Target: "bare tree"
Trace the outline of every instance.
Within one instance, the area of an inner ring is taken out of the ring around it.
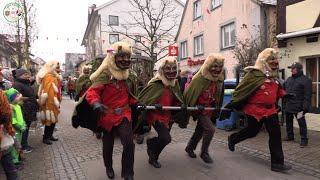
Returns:
[[[107,24],[107,26],[112,32],[117,33],[131,40],[135,41],[134,50],[146,54],[152,60],[153,64],[158,60],[161,59],[167,55],[166,51],[167,51],[169,44],[170,40],[174,38],[177,27],[178,27],[180,14],[177,13],[175,4],[172,2],[175,0],[156,0],[160,3],[156,7],[151,1],[153,0],[129,0],[130,4],[134,7],[135,10],[124,12],[128,14],[131,20],[127,20],[124,24],[121,24],[121,27],[117,27]],[[164,45],[159,47],[159,44]]]
[[[237,38],[235,47],[232,51],[235,57],[238,61],[239,68],[242,70],[244,68],[248,66],[253,65],[259,53],[268,47],[272,47],[274,46],[276,42],[275,35],[275,25],[269,25],[267,28],[267,32],[264,30],[259,26],[253,26],[252,30],[250,31],[247,26],[246,24],[243,24],[241,28],[241,29],[245,31],[249,34],[248,38],[242,39],[238,39]]]
[[[35,39],[37,30],[35,17],[36,19],[36,9],[32,1],[20,0],[18,0],[18,3],[22,6],[22,10],[21,14],[18,14],[20,17],[14,25],[13,25],[15,29],[16,35],[15,33],[16,54],[16,58],[13,63],[13,65],[19,68],[22,67],[30,69],[30,50],[31,44]]]

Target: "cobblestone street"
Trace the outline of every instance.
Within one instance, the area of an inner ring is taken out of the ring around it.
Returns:
[[[58,129],[55,134],[59,138],[59,142],[55,142],[50,146],[42,144],[42,129],[39,129],[35,132],[31,132],[30,139],[30,143],[34,150],[32,153],[26,154],[26,160],[24,163],[24,169],[19,173],[21,178],[26,180],[79,179],[92,179],[89,173],[98,168],[103,170],[102,159],[102,144],[89,130],[83,129],[75,129],[71,126],[70,117],[73,110],[74,102],[64,98],[62,105],[62,111],[60,115],[60,121],[58,124]],[[226,160],[232,161],[232,157],[243,158],[247,161],[242,164],[251,164],[256,161],[261,162],[265,169],[264,174],[271,174],[270,179],[290,179],[293,177],[303,177],[303,179],[313,179],[320,178],[320,132],[309,131],[310,139],[310,143],[307,148],[301,149],[298,142],[283,143],[286,161],[294,166],[294,170],[290,173],[294,176],[279,176],[269,170],[269,152],[267,144],[267,132],[262,132],[256,137],[238,145],[234,153],[227,152],[226,140],[229,133],[221,130],[217,130],[214,141],[211,146],[211,152],[214,158],[219,162],[220,155],[228,157]],[[165,150],[164,159],[171,154],[184,155],[184,146],[189,139],[194,129],[194,124],[192,124],[186,129],[180,129],[174,126],[172,130],[173,141]],[[142,145],[136,145],[136,179],[140,179],[142,172],[143,168],[150,169],[148,164],[138,160],[147,158],[145,153],[146,145]],[[122,147],[117,140],[114,148],[116,172],[119,172],[120,162],[118,158],[122,151]],[[184,176],[193,179],[207,179],[202,176],[187,176],[188,173]],[[251,179],[250,174],[239,176],[240,179]],[[229,179],[220,177],[217,173],[212,179]],[[178,159],[181,163],[190,162],[185,159]],[[5,179],[3,172],[1,169],[0,179]],[[207,176],[211,175],[206,167],[202,171],[208,171]],[[100,176],[105,177],[104,171],[102,170]],[[178,179],[182,179],[183,172]],[[168,167],[171,165],[168,159]],[[177,173],[181,172],[183,170],[177,170]],[[178,147],[180,152],[176,151]],[[152,132],[149,136],[153,136]],[[167,160],[163,160],[165,164]],[[217,168],[215,171],[219,172]],[[239,179],[234,177],[233,179]]]

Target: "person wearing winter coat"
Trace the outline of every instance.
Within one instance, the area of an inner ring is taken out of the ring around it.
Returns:
[[[36,114],[38,110],[38,103],[36,99],[36,95],[34,90],[31,85],[31,81],[30,80],[31,74],[28,70],[22,69],[17,69],[14,81],[13,87],[25,98],[22,106],[23,118],[26,124],[26,128],[22,135],[21,146],[22,144],[22,150],[24,153],[28,153],[32,151],[34,149],[28,144],[29,129],[32,122],[37,120],[37,118]]]
[[[285,106],[284,108],[286,120],[286,128],[287,136],[284,141],[294,141],[293,122],[293,116],[297,119],[299,125],[301,138],[300,147],[305,147],[308,143],[307,130],[307,126],[305,118],[305,113],[310,112],[311,103],[312,85],[312,81],[307,77],[303,73],[303,68],[302,64],[296,62],[287,68],[291,68],[292,76],[287,79],[284,85],[287,93],[295,94],[292,97],[285,99]]]
[[[12,88],[11,88],[5,91],[5,92],[12,109],[12,124],[14,128],[16,133],[15,136],[16,143],[19,147],[12,147],[10,151],[14,165],[20,165],[22,161],[21,154],[21,143],[23,132],[25,131],[26,127],[22,112],[21,105],[23,102],[23,98],[21,94],[16,89]]]

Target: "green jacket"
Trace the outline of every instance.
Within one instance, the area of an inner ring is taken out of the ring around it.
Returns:
[[[212,81],[209,80],[200,75],[200,76],[194,78],[191,82],[187,89],[184,91],[184,95],[185,101],[188,106],[196,106],[197,101],[202,92],[207,89],[212,82]],[[215,97],[216,103],[217,101],[216,107],[220,108],[222,106],[224,91],[223,79],[218,79],[217,84],[217,92]]]
[[[160,97],[162,94],[164,89],[164,85],[160,79],[156,78],[157,79],[152,79],[144,89],[140,92],[138,97],[139,101],[140,102],[146,105],[150,105],[155,103]],[[178,82],[177,84],[176,82],[174,87],[170,87],[170,89],[180,103],[183,104],[183,98]]]
[[[188,87],[184,92],[184,98],[185,103],[189,106],[196,106],[197,104],[198,99],[202,92],[206,90],[212,82],[212,81],[209,80],[205,78],[201,75],[197,75],[199,76],[195,76],[190,83],[190,84]],[[217,82],[217,91],[215,97],[216,103],[214,107],[219,108],[221,108],[223,102],[224,90],[224,80],[223,78],[219,78]],[[188,123],[189,117],[191,114],[192,113],[188,113],[185,123],[187,123],[186,124],[182,126],[186,126]],[[214,113],[213,117],[210,118],[212,119],[216,119],[218,114]]]
[[[142,103],[145,105],[151,105],[156,103],[156,102],[161,96],[165,87],[160,78],[153,78],[148,84],[139,94],[138,98],[140,103]],[[180,104],[184,104],[183,97],[182,92],[181,94],[180,88],[178,82],[177,84],[176,82],[174,87],[170,87],[171,92],[173,93]],[[179,126],[184,122],[186,118],[183,112],[181,111],[172,111],[172,116],[173,120],[179,124]],[[140,118],[135,128],[135,129],[146,119],[141,118]],[[141,117],[146,117],[145,111],[144,111]]]
[[[11,105],[13,108],[12,124],[16,131],[23,132],[25,129],[25,120],[24,122],[21,106],[18,104],[11,104]]]
[[[247,100],[265,81],[267,77],[266,77],[264,73],[258,70],[252,69],[246,73],[243,79],[236,88],[232,95],[231,101],[224,107],[226,108],[238,110],[241,110],[244,105],[245,105]]]
[[[75,87],[76,85],[76,95],[77,95],[82,91],[84,87],[90,87],[92,83],[90,79],[89,75],[84,75],[86,74],[82,75],[78,78],[80,79],[77,79],[76,83]]]

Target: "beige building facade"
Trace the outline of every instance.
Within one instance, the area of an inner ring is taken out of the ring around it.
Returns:
[[[225,57],[226,75],[227,78],[235,78],[235,68],[238,64],[238,60],[236,60],[232,51],[234,49],[237,40],[241,40],[252,37],[256,37],[262,33],[267,37],[267,34],[270,34],[267,27],[276,23],[276,1],[270,0],[187,0],[184,10],[178,33],[175,39],[180,51],[179,58],[180,67],[181,71],[189,71],[193,72],[197,71],[209,53],[221,53]],[[266,31],[262,32],[261,29],[266,29]]]
[[[312,107],[319,109],[320,107],[320,43],[319,39],[320,29],[320,0],[293,0],[295,1],[279,2],[278,7],[278,24],[279,24],[277,37],[281,60],[279,65],[282,67],[286,67],[294,62],[299,62],[303,64],[304,72],[312,81]],[[292,75],[289,69],[286,68],[285,74],[286,78]]]

